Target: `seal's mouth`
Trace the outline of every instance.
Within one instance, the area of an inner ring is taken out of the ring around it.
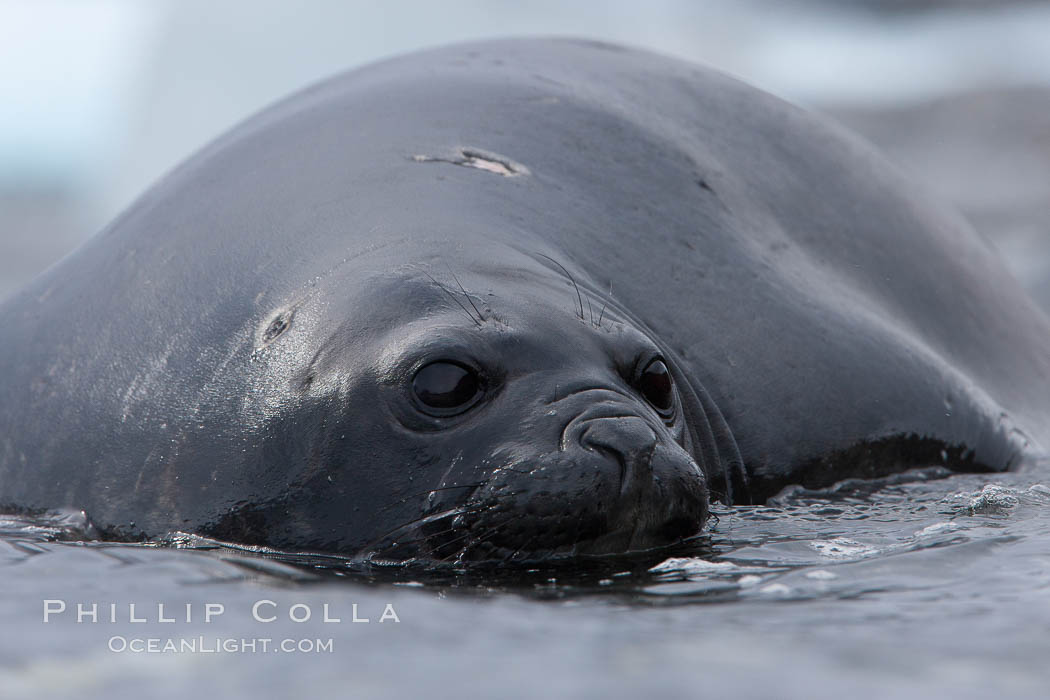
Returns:
[[[461,507],[428,516],[402,528],[358,553],[358,558],[367,561],[396,562],[417,561],[454,564],[510,563],[515,564],[553,564],[589,558],[623,557],[632,559],[645,557],[664,558],[703,539],[696,517],[682,515],[667,521],[654,528],[635,527],[557,544],[546,542],[541,531],[532,531],[524,542],[532,546],[524,546],[514,539],[521,532],[498,524],[489,528],[484,522],[486,518],[472,518],[472,514],[488,512],[474,507]]]
[[[558,450],[538,457],[515,457],[512,447],[499,460],[497,468],[460,503],[443,505],[440,511],[431,512],[370,544],[360,555],[390,560],[419,559],[464,563],[490,561],[512,562],[543,561],[583,556],[628,555],[672,546],[699,534],[708,516],[708,493],[703,473],[690,454],[643,418],[624,411],[614,412],[607,407],[580,415],[566,427]]]

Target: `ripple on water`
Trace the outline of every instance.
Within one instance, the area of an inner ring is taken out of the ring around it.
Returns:
[[[82,666],[99,670],[98,648],[113,631],[128,633],[128,625],[96,630],[65,626],[61,634],[39,622],[40,597],[184,603],[220,598],[232,612],[262,598],[278,601],[308,600],[344,609],[355,603],[368,607],[393,599],[405,609],[407,635],[357,631],[352,625],[323,630],[349,655],[381,667],[391,655],[422,659],[414,672],[420,683],[453,667],[468,644],[474,667],[500,668],[502,658],[532,659],[533,667],[558,668],[564,658],[604,668],[610,654],[631,655],[658,642],[666,655],[690,649],[704,659],[717,650],[727,668],[736,658],[758,667],[781,668],[790,655],[793,671],[818,676],[863,658],[862,668],[897,669],[934,683],[949,665],[982,670],[978,677],[1024,677],[1041,669],[1050,646],[1050,489],[1026,474],[944,476],[927,471],[874,482],[845,482],[823,492],[790,488],[765,506],[712,508],[717,518],[692,551],[655,561],[616,560],[592,562],[577,570],[562,567],[488,571],[479,576],[455,567],[436,574],[417,567],[368,567],[339,556],[280,553],[176,533],[155,543],[135,545],[77,541],[91,532],[89,521],[75,514],[0,518],[0,624],[19,633],[0,638],[0,658],[27,665],[56,652],[94,660]],[[223,660],[225,671],[252,674],[277,685],[277,674],[305,676],[326,662],[301,656],[294,662],[261,667],[245,656]],[[261,629],[230,614],[218,629],[229,635],[257,635]],[[34,666],[35,678],[55,675]]]

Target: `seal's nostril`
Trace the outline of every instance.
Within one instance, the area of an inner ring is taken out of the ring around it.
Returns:
[[[580,444],[585,448],[609,454],[619,462],[621,467],[621,486],[626,487],[633,477],[642,474],[651,474],[652,466],[652,455],[658,439],[652,428],[640,417],[611,417],[590,420],[580,436]]]

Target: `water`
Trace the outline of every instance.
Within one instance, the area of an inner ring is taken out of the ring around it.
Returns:
[[[235,697],[317,696],[323,693],[377,697],[541,697],[711,697],[978,697],[993,693],[1016,697],[1045,697],[1050,672],[1046,666],[1050,644],[1050,480],[1044,465],[1008,475],[945,475],[933,469],[875,482],[848,482],[822,492],[790,491],[763,507],[715,508],[717,519],[695,549],[697,556],[653,562],[593,562],[583,570],[464,573],[366,569],[337,557],[283,558],[181,535],[151,546],[82,542],[84,522],[71,514],[62,519],[6,517],[0,529],[0,687],[3,697],[180,697],[219,692]],[[132,652],[128,648],[148,641],[198,644],[194,652]],[[97,604],[97,622],[76,620],[76,604]],[[255,652],[222,650],[226,640],[255,640]],[[43,622],[46,601],[67,607]],[[305,651],[273,650],[286,639]],[[224,607],[206,623],[207,605]]]

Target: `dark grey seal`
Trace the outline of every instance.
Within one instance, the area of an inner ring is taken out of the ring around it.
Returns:
[[[860,142],[813,116],[716,72],[641,51],[566,39],[466,44],[397,58],[342,75],[268,109],[213,143],[154,187],[109,227],[0,308],[0,502],[22,508],[83,507],[110,538],[186,531],[252,544],[390,558],[509,560],[644,550],[671,544],[702,530],[711,499],[754,504],[794,482],[811,487],[935,464],[961,470],[1003,470],[1042,454],[1049,424],[1050,326],[979,236],[900,177]]]

